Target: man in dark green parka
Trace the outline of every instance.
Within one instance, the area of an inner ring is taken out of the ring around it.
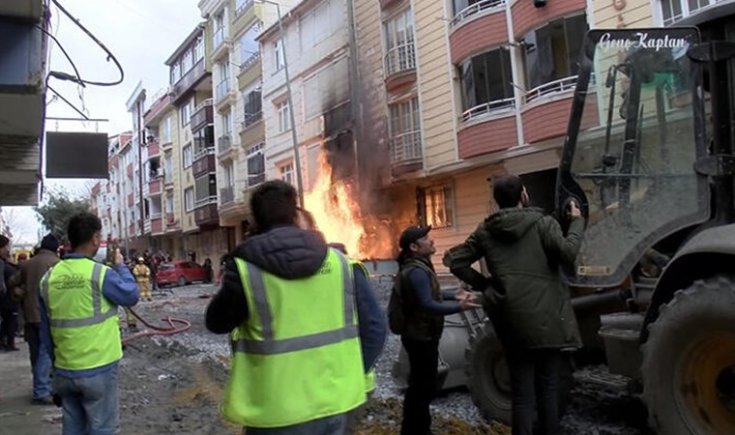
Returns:
[[[528,207],[529,197],[519,177],[512,175],[493,179],[493,196],[500,210],[487,218],[464,243],[449,250],[444,257],[444,263],[457,277],[471,285],[476,290],[484,291],[489,316],[506,352],[511,375],[513,394],[513,408],[512,415],[513,435],[533,434],[534,406],[537,405],[541,434],[555,434],[559,432],[557,393],[562,349],[581,347],[579,331],[571,305],[569,291],[561,277],[560,267],[573,265],[581,244],[584,227],[584,223],[576,203],[571,203],[568,212],[571,224],[565,237],[557,220],[538,209]],[[488,279],[470,267],[481,258],[485,259],[492,277]]]

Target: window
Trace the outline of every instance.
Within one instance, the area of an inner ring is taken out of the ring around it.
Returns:
[[[194,188],[192,187],[188,187],[190,188],[185,189],[184,194],[185,210],[188,212],[192,211],[194,207]]]
[[[165,210],[167,214],[172,214],[174,211],[174,199],[172,194],[167,194],[166,199],[165,206]]]
[[[265,169],[263,147],[262,143],[248,149],[247,154],[247,185],[249,188],[265,181]]]
[[[308,103],[305,108],[305,115],[308,120],[319,114],[336,106],[345,101],[349,98],[349,86],[348,81],[349,75],[347,59],[343,58],[337,62],[327,67],[322,69],[304,82],[304,101]],[[331,103],[333,107],[324,107],[323,103]]]
[[[282,39],[278,39],[275,43],[275,50],[274,48],[275,56],[275,63],[276,71],[280,71],[285,65],[285,50]]]
[[[195,199],[197,203],[204,202],[214,199],[216,199],[217,193],[216,174],[209,174],[198,178],[195,181]]]
[[[420,127],[420,110],[417,96],[413,98],[393,104],[389,106],[390,115],[391,155],[391,161],[395,163],[406,163],[420,161],[422,157],[422,149]]]
[[[256,23],[247,30],[239,39],[240,55],[240,64],[241,68],[246,67],[259,57],[259,42],[255,39],[259,36],[260,29],[259,25]]]
[[[193,103],[193,99],[190,99],[182,106],[180,110],[181,116],[181,120],[182,126],[186,126],[189,125],[191,116]]]
[[[526,48],[524,57],[527,89],[531,89],[553,81],[576,75],[578,67],[578,62],[583,40],[581,36],[587,32],[587,23],[585,14],[553,21],[543,27],[526,34],[522,40],[522,45]]]
[[[660,2],[661,14],[664,26],[670,26],[684,18],[685,18],[705,7],[722,0],[661,0]]]
[[[162,121],[161,126],[160,139],[162,144],[168,144],[172,142],[172,116],[168,116]]]
[[[169,184],[173,183],[173,178],[174,174],[173,169],[172,152],[169,151],[164,154],[164,183]]]
[[[290,120],[290,109],[287,100],[276,105],[276,109],[278,118],[278,132],[281,133],[288,131],[291,127]]]
[[[244,98],[244,127],[247,127],[262,119],[262,104],[261,89],[257,89],[248,93]]]
[[[224,42],[225,34],[225,11],[223,10],[215,15],[214,20],[214,29],[213,44],[215,48]]]
[[[479,105],[513,98],[512,78],[509,51],[501,48],[468,59],[460,65],[463,110],[468,110]]]
[[[228,95],[230,87],[229,78],[229,61],[227,60],[224,62],[216,64],[216,68],[218,73],[219,79],[219,83],[217,84],[215,97],[218,102]]]
[[[415,68],[414,33],[414,27],[412,10],[409,9],[384,24],[385,41],[386,51],[386,72],[388,75]]]
[[[288,183],[293,185],[293,172],[294,170],[292,161],[278,167],[280,179]]]
[[[230,187],[234,186],[235,182],[235,173],[234,166],[232,162],[228,162],[223,165],[224,173],[224,177],[225,187]]]
[[[227,111],[223,113],[221,118],[223,135],[227,136],[231,136],[232,128],[232,119],[231,112]]]
[[[186,168],[190,167],[192,164],[192,147],[189,143],[182,148],[182,155],[183,167]]]
[[[343,8],[344,4],[343,2],[332,0],[325,0],[300,20],[300,32],[301,46],[302,50],[307,50],[317,45],[333,34],[345,25],[345,12]]]
[[[438,228],[449,227],[453,225],[453,191],[451,185],[440,185],[418,190],[418,196],[419,200],[418,207],[418,212],[422,226],[430,225],[434,228]]]
[[[195,65],[197,63],[204,58],[204,40],[202,36],[198,36],[196,44],[194,50],[194,61]]]

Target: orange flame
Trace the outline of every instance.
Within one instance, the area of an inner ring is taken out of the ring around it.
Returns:
[[[304,207],[311,212],[318,228],[324,235],[326,240],[331,243],[341,243],[345,245],[347,252],[351,257],[360,259],[375,258],[391,258],[393,242],[388,222],[382,221],[375,216],[363,215],[360,205],[354,195],[353,186],[342,180],[332,180],[333,172],[324,152],[319,159],[318,175],[310,191],[304,193]]]

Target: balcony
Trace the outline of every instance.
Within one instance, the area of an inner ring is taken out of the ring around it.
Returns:
[[[229,78],[225,78],[216,86],[215,93],[215,104],[220,105],[224,102],[228,100],[230,91],[230,87]]]
[[[128,177],[132,179],[133,177],[133,165],[134,164],[130,163],[127,165],[126,172]]]
[[[226,153],[230,150],[232,149],[231,136],[228,134],[219,137],[217,141],[217,150],[219,155],[222,155]]]
[[[128,207],[133,207],[135,204],[134,195],[135,194],[132,193],[128,194],[127,203]]]
[[[535,143],[554,138],[561,138],[565,136],[567,130],[573,97],[573,92],[555,96],[555,98],[538,98],[531,104],[523,107],[521,112],[525,143]],[[597,93],[593,90],[589,90],[586,97],[584,114],[582,115],[580,131],[592,126],[599,125],[597,104]]]
[[[163,177],[164,183],[166,189],[172,188],[174,184],[174,175],[172,171],[168,171],[166,172],[165,172]]]
[[[242,130],[244,130],[262,120],[262,112],[263,111],[252,114],[248,113],[245,113],[244,118],[244,119],[241,124],[242,126]]]
[[[156,195],[160,195],[162,192],[162,183],[161,178],[155,178],[150,180],[149,185],[149,193],[151,196]]]
[[[385,10],[396,4],[400,3],[400,0],[379,0],[381,9],[384,10]]]
[[[234,200],[234,186],[227,186],[229,187],[221,188],[220,191],[220,200],[222,205],[228,204],[233,202]]]
[[[420,130],[396,135],[390,139],[390,150],[391,162],[393,166],[393,171],[394,175],[398,175],[420,169],[422,166],[422,147]]]
[[[236,2],[236,13],[235,11],[236,17],[242,16],[241,15],[253,4],[253,0],[244,0],[246,1]]]
[[[505,10],[506,0],[485,0],[469,6],[458,13],[451,22],[450,49],[452,63],[458,64],[473,55],[486,50],[491,47],[495,47],[508,41],[507,23]]]
[[[226,38],[225,29],[224,27],[220,27],[214,31],[213,38],[213,50],[216,51],[221,45],[225,43]]]
[[[156,235],[163,234],[164,229],[163,226],[163,217],[161,213],[151,214],[150,223],[150,231],[152,235]]]
[[[192,132],[197,132],[205,126],[213,123],[213,107],[212,109],[213,100],[209,98],[199,103],[196,107],[195,110],[190,119],[190,127]]]
[[[147,144],[148,157],[149,159],[157,157],[159,157],[161,152],[161,148],[158,139],[149,136],[149,140]]]
[[[249,58],[245,60],[241,63],[237,78],[238,82],[238,88],[243,89],[260,78],[262,69],[261,66],[261,56],[260,51],[252,54]]]
[[[212,196],[198,201],[197,200],[194,215],[196,225],[201,226],[199,227],[215,226],[219,225],[219,216],[217,206],[217,196]]]
[[[136,230],[134,222],[128,225],[128,236],[135,236],[136,234]]]
[[[214,154],[214,148],[208,148],[200,152],[195,155],[195,159],[192,165],[192,173],[195,178],[207,173],[214,173],[216,169]]]
[[[467,110],[462,116],[462,124],[457,134],[459,157],[464,159],[496,152],[508,149],[518,144],[516,120],[516,113],[511,99],[487,103]]]
[[[415,48],[413,42],[391,48],[386,54],[384,59],[385,63],[385,80],[388,90],[394,90],[410,83],[415,82],[416,78],[415,70],[416,66],[415,59]]]
[[[166,220],[166,225],[167,229],[170,229],[178,226],[178,224],[175,213],[171,212],[167,212],[165,216]]]
[[[171,92],[174,104],[179,104],[193,89],[197,84],[207,76],[207,73],[204,59],[200,59],[182,78],[178,80],[176,84],[172,88]]]
[[[587,9],[587,0],[557,0],[548,2],[545,7],[539,8],[535,7],[532,1],[519,1],[511,2],[511,13],[513,21],[513,31],[517,40],[530,31],[547,23],[554,18],[567,16],[577,12],[582,12]],[[578,36],[583,39],[583,34]]]

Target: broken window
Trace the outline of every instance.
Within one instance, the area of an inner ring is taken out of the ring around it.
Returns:
[[[418,189],[418,214],[421,225],[426,226],[430,225],[434,228],[440,228],[453,226],[454,220],[454,203],[453,190],[451,185],[447,184]]]
[[[464,61],[459,67],[461,76],[462,94],[462,105],[464,111],[486,104],[491,108],[505,108],[513,102],[512,74],[509,53],[507,49],[499,48],[494,50],[478,55]]]
[[[525,49],[524,57],[527,89],[531,89],[558,80],[577,75],[578,64],[583,38],[588,28],[585,14],[575,16],[563,18],[553,21],[542,27],[527,33],[521,41]]]

